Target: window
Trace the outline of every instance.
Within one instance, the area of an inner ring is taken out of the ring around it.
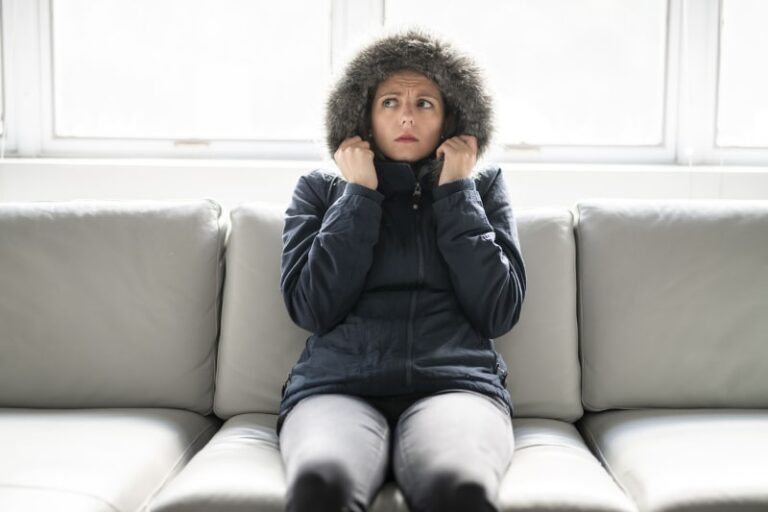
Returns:
[[[375,35],[408,26],[421,26],[452,39],[476,58],[485,70],[495,106],[496,133],[486,158],[497,161],[716,164],[767,164],[768,155],[768,70],[759,64],[768,51],[768,33],[761,28],[768,15],[766,0],[478,0],[470,4],[465,0],[288,0],[273,3],[235,0],[0,0],[0,15],[6,14],[0,45],[3,143],[7,132],[9,154],[17,156],[97,156],[297,159],[325,158],[323,118],[328,88],[353,52]]]
[[[4,105],[5,101],[4,86],[4,77],[3,38],[4,31],[3,26],[4,20],[2,4],[0,1],[0,158],[4,154],[5,150],[6,135],[7,131],[5,127],[5,110]]]
[[[55,137],[265,140],[308,139],[316,134],[324,98],[321,84],[327,83],[330,72],[329,1],[253,2],[249,0],[98,0],[52,0],[53,111]]]
[[[408,0],[386,0],[385,23],[395,26],[407,23],[414,18],[462,41],[471,53],[482,58],[495,94],[498,136],[502,143],[515,144],[590,146],[657,146],[663,143],[664,126],[667,1],[663,0],[581,0],[538,0],[534,1],[480,0],[468,11],[464,3],[431,0],[415,3]]]
[[[721,24],[720,65],[718,97],[716,143],[721,147],[768,148],[768,70],[764,62],[768,52],[768,33],[765,29],[765,24],[768,19],[768,3],[763,0],[724,0],[722,5]],[[745,56],[763,56],[759,59],[749,58]]]

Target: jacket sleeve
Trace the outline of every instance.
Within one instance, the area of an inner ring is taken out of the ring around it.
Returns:
[[[486,194],[481,198],[472,177],[456,180],[437,187],[433,190],[433,208],[436,219],[436,233],[438,246],[449,268],[450,277],[458,300],[471,324],[485,337],[496,338],[508,332],[518,321],[527,285],[524,263],[520,249],[516,225],[502,172],[499,167],[491,177],[492,181]]]
[[[285,222],[282,236],[283,248],[282,252],[280,288],[290,317],[297,325],[309,331],[322,334],[328,331],[347,315],[362,291],[366,275],[372,263],[374,245],[378,242],[383,194],[358,184],[347,183],[344,192],[333,204],[327,205],[327,178],[319,171],[313,171],[299,179],[285,214]]]

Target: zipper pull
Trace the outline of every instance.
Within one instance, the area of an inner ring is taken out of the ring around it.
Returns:
[[[421,196],[421,184],[417,181],[415,185],[415,186],[413,194],[413,201],[412,208],[416,211],[419,207],[419,200]]]

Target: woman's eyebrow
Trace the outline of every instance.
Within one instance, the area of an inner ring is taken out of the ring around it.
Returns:
[[[417,92],[417,97],[427,97],[435,100],[439,100],[439,97],[428,91],[423,90]],[[403,95],[400,91],[391,91],[389,92],[385,92],[381,93],[376,96],[377,99],[384,96],[395,96],[399,97]]]

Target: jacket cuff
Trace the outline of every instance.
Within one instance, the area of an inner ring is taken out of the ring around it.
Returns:
[[[383,200],[385,196],[378,191],[356,183],[347,182],[343,195],[361,195],[366,197],[380,204]]]
[[[433,202],[444,198],[453,193],[465,190],[476,190],[475,180],[471,177],[467,177],[452,181],[436,187],[432,190]]]

